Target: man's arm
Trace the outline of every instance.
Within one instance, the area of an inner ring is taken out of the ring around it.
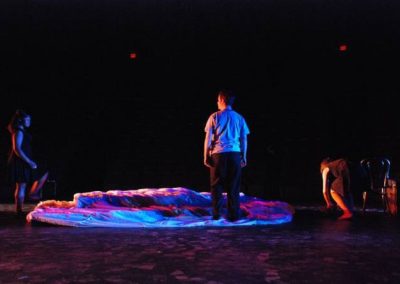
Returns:
[[[247,164],[247,150],[248,146],[247,141],[247,135],[242,135],[240,138],[240,145],[242,158],[241,163],[241,167],[245,167]]]
[[[206,132],[206,134],[204,142],[204,165],[208,167],[211,167],[210,160],[211,141],[212,137],[212,133],[210,132]]]

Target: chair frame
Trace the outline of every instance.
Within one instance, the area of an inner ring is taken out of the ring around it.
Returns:
[[[363,214],[365,214],[368,197],[369,192],[377,194],[380,196],[384,212],[388,212],[388,203],[386,190],[388,186],[388,182],[389,178],[391,163],[389,159],[385,158],[367,158],[362,160],[361,160],[360,164],[362,168],[368,176],[369,184],[369,188],[364,190],[362,195],[363,201],[362,208]],[[374,176],[373,178],[371,163],[374,162],[381,163],[383,170],[383,181],[376,187],[374,184]]]

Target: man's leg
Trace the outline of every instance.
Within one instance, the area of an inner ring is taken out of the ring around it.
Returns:
[[[222,194],[224,190],[223,186],[224,182],[224,171],[225,173],[224,164],[224,159],[223,155],[219,154],[215,154],[211,156],[213,165],[210,169],[210,188],[212,200],[213,215],[213,219],[219,219],[220,217],[223,206],[223,199]]]
[[[240,218],[240,196],[241,174],[241,167],[240,163],[241,159],[240,153],[233,152],[229,154],[228,170],[227,183],[227,202],[228,218],[230,221],[234,221]]]

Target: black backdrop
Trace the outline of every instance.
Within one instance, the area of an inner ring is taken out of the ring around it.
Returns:
[[[246,193],[272,199],[284,199],[292,201],[320,200],[319,161],[326,156],[346,156],[356,164],[363,157],[383,155],[392,159],[392,176],[398,176],[397,164],[399,160],[398,109],[395,99],[398,93],[397,72],[399,64],[399,4],[395,1],[229,1],[180,1],[176,0],[130,1],[39,1],[6,1],[0,3],[2,72],[0,88],[1,96],[1,136],[2,196],[8,200],[11,195],[6,181],[5,165],[9,147],[9,136],[5,128],[15,108],[24,108],[33,115],[34,153],[48,164],[52,176],[58,183],[58,197],[70,199],[75,192],[121,188],[184,186],[201,191],[208,191],[208,171],[202,166],[203,129],[208,115],[216,109],[216,94],[219,88],[232,88],[238,96],[235,108],[246,117],[251,130],[249,138],[249,166],[244,170],[243,189]],[[338,49],[344,43],[348,48],[344,53]],[[138,54],[134,61],[129,56],[131,52]]]

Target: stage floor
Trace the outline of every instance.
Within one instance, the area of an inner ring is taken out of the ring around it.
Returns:
[[[399,218],[386,215],[378,211],[369,211],[365,217],[358,211],[352,221],[338,221],[319,212],[317,206],[295,206],[296,212],[292,222],[279,225],[242,227],[152,228],[129,229],[109,228],[79,228],[32,224],[27,224],[24,219],[13,216],[13,204],[0,204],[0,283],[163,283],[341,283],[400,283],[400,272],[398,268],[400,261],[400,241]],[[34,203],[25,206],[26,211],[33,209]]]

